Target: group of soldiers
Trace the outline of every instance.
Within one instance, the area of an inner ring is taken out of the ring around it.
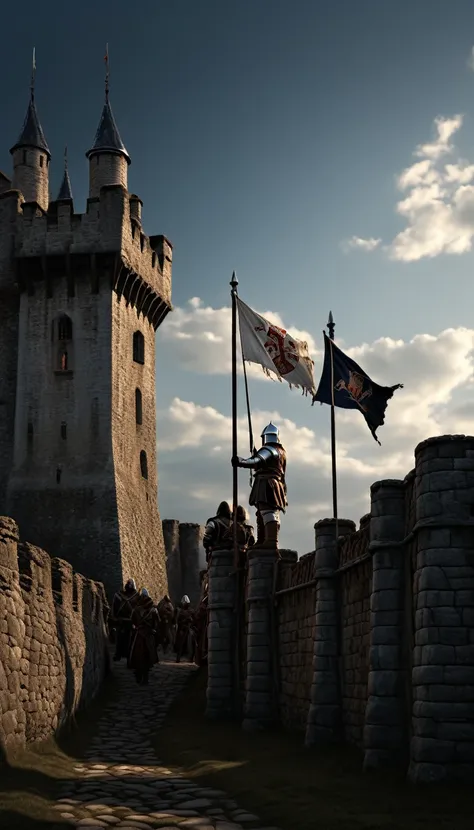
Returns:
[[[115,650],[114,661],[126,659],[128,668],[133,670],[138,684],[143,685],[148,684],[150,671],[155,664],[159,662],[159,647],[165,655],[170,647],[174,648],[177,663],[186,654],[199,665],[204,664],[207,658],[206,636],[207,630],[207,572],[201,572],[201,598],[196,610],[192,609],[189,597],[185,594],[175,608],[167,594],[156,605],[145,587],[138,591],[134,579],[129,579],[122,590],[115,593],[108,619],[108,627],[111,638],[115,640]]]
[[[197,608],[193,610],[188,595],[183,596],[175,608],[167,594],[155,605],[146,588],[137,591],[135,580],[130,579],[121,591],[115,594],[108,621],[110,633],[114,632],[116,644],[115,660],[126,658],[128,667],[134,672],[138,684],[148,684],[150,669],[159,661],[158,650],[160,646],[165,654],[170,646],[174,647],[177,663],[186,652],[191,660],[202,666],[207,660],[208,592],[208,570],[201,572],[201,596]],[[262,432],[262,447],[247,459],[232,457],[232,465],[253,470],[254,478],[249,504],[256,507],[257,537],[248,521],[247,512],[241,505],[236,508],[235,524],[229,502],[221,502],[214,517],[207,520],[203,540],[208,568],[214,550],[233,547],[235,539],[239,555],[239,571],[243,568],[245,557],[249,548],[256,547],[278,551],[280,512],[285,512],[287,504],[286,471],[286,452],[280,441],[279,429],[271,422]]]
[[[257,535],[255,540],[253,528],[248,523],[246,511],[240,505],[236,511],[236,540],[239,550],[244,551],[253,546],[278,551],[280,520],[280,513],[285,511],[287,506],[286,465],[286,452],[281,442],[278,428],[271,421],[264,429],[261,435],[262,447],[246,459],[236,456],[232,458],[232,466],[251,469],[254,477],[253,484],[249,499],[249,504],[256,507]],[[234,541],[232,512],[227,502],[222,502],[219,506],[216,516],[207,521],[204,537],[204,546],[207,552],[213,549],[232,547]]]

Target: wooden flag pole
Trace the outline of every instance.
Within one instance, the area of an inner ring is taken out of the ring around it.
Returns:
[[[233,546],[235,593],[235,602],[234,611],[235,615],[234,646],[234,713],[236,717],[240,717],[241,703],[241,679],[240,662],[241,640],[242,599],[240,586],[239,551],[237,541],[238,476],[238,467],[233,465],[233,510],[232,514],[233,526]],[[235,459],[238,455],[237,406],[237,291],[238,281],[234,270],[231,281],[232,313],[232,454]]]
[[[334,394],[334,372],[332,342],[334,341],[334,335],[335,325],[332,313],[330,310],[327,325],[330,341],[330,357],[331,361],[330,365],[331,371],[331,443],[332,465],[332,484],[333,506],[333,517],[335,521],[335,536],[337,545],[338,533],[338,510],[337,487],[336,445],[335,415]]]
[[[232,454],[234,458],[238,455],[237,411],[237,291],[238,281],[234,270],[232,277],[231,284],[232,310]],[[237,524],[238,488],[238,467],[233,465],[233,538],[234,566],[237,571],[238,568]]]

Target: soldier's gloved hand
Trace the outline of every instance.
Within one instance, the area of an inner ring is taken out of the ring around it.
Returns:
[[[233,456],[231,460],[232,466],[235,467],[239,467],[240,465],[241,460],[240,457],[236,456]]]

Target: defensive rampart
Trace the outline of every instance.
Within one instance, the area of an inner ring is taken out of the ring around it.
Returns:
[[[359,528],[347,520],[323,519],[315,524],[315,550],[297,560],[294,551],[280,551],[279,558],[267,550],[250,549],[245,572],[237,582],[230,557],[224,552],[213,554],[210,571],[208,717],[225,717],[238,706],[244,730],[257,730],[276,720],[302,733],[306,746],[338,741],[354,743],[362,750],[365,770],[386,765],[403,765],[412,781],[423,782],[450,779],[473,781],[474,765],[474,437],[444,436],[423,441],[415,450],[416,468],[402,480],[380,480],[371,486],[371,512],[361,519]],[[236,702],[235,688],[242,688],[241,700]]]
[[[109,668],[109,658],[104,620],[107,613],[107,603],[103,586],[75,573],[70,565],[61,559],[51,559],[47,553],[19,539],[18,527],[12,519],[0,516],[0,746],[11,748],[48,738],[95,697]]]

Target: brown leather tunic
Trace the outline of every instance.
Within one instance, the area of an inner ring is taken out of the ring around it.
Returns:
[[[263,504],[267,505],[271,508],[284,512],[287,505],[285,473],[286,473],[286,453],[282,445],[274,445],[278,453],[278,458],[271,457],[256,469],[254,481],[249,500],[249,505],[256,506]]]

